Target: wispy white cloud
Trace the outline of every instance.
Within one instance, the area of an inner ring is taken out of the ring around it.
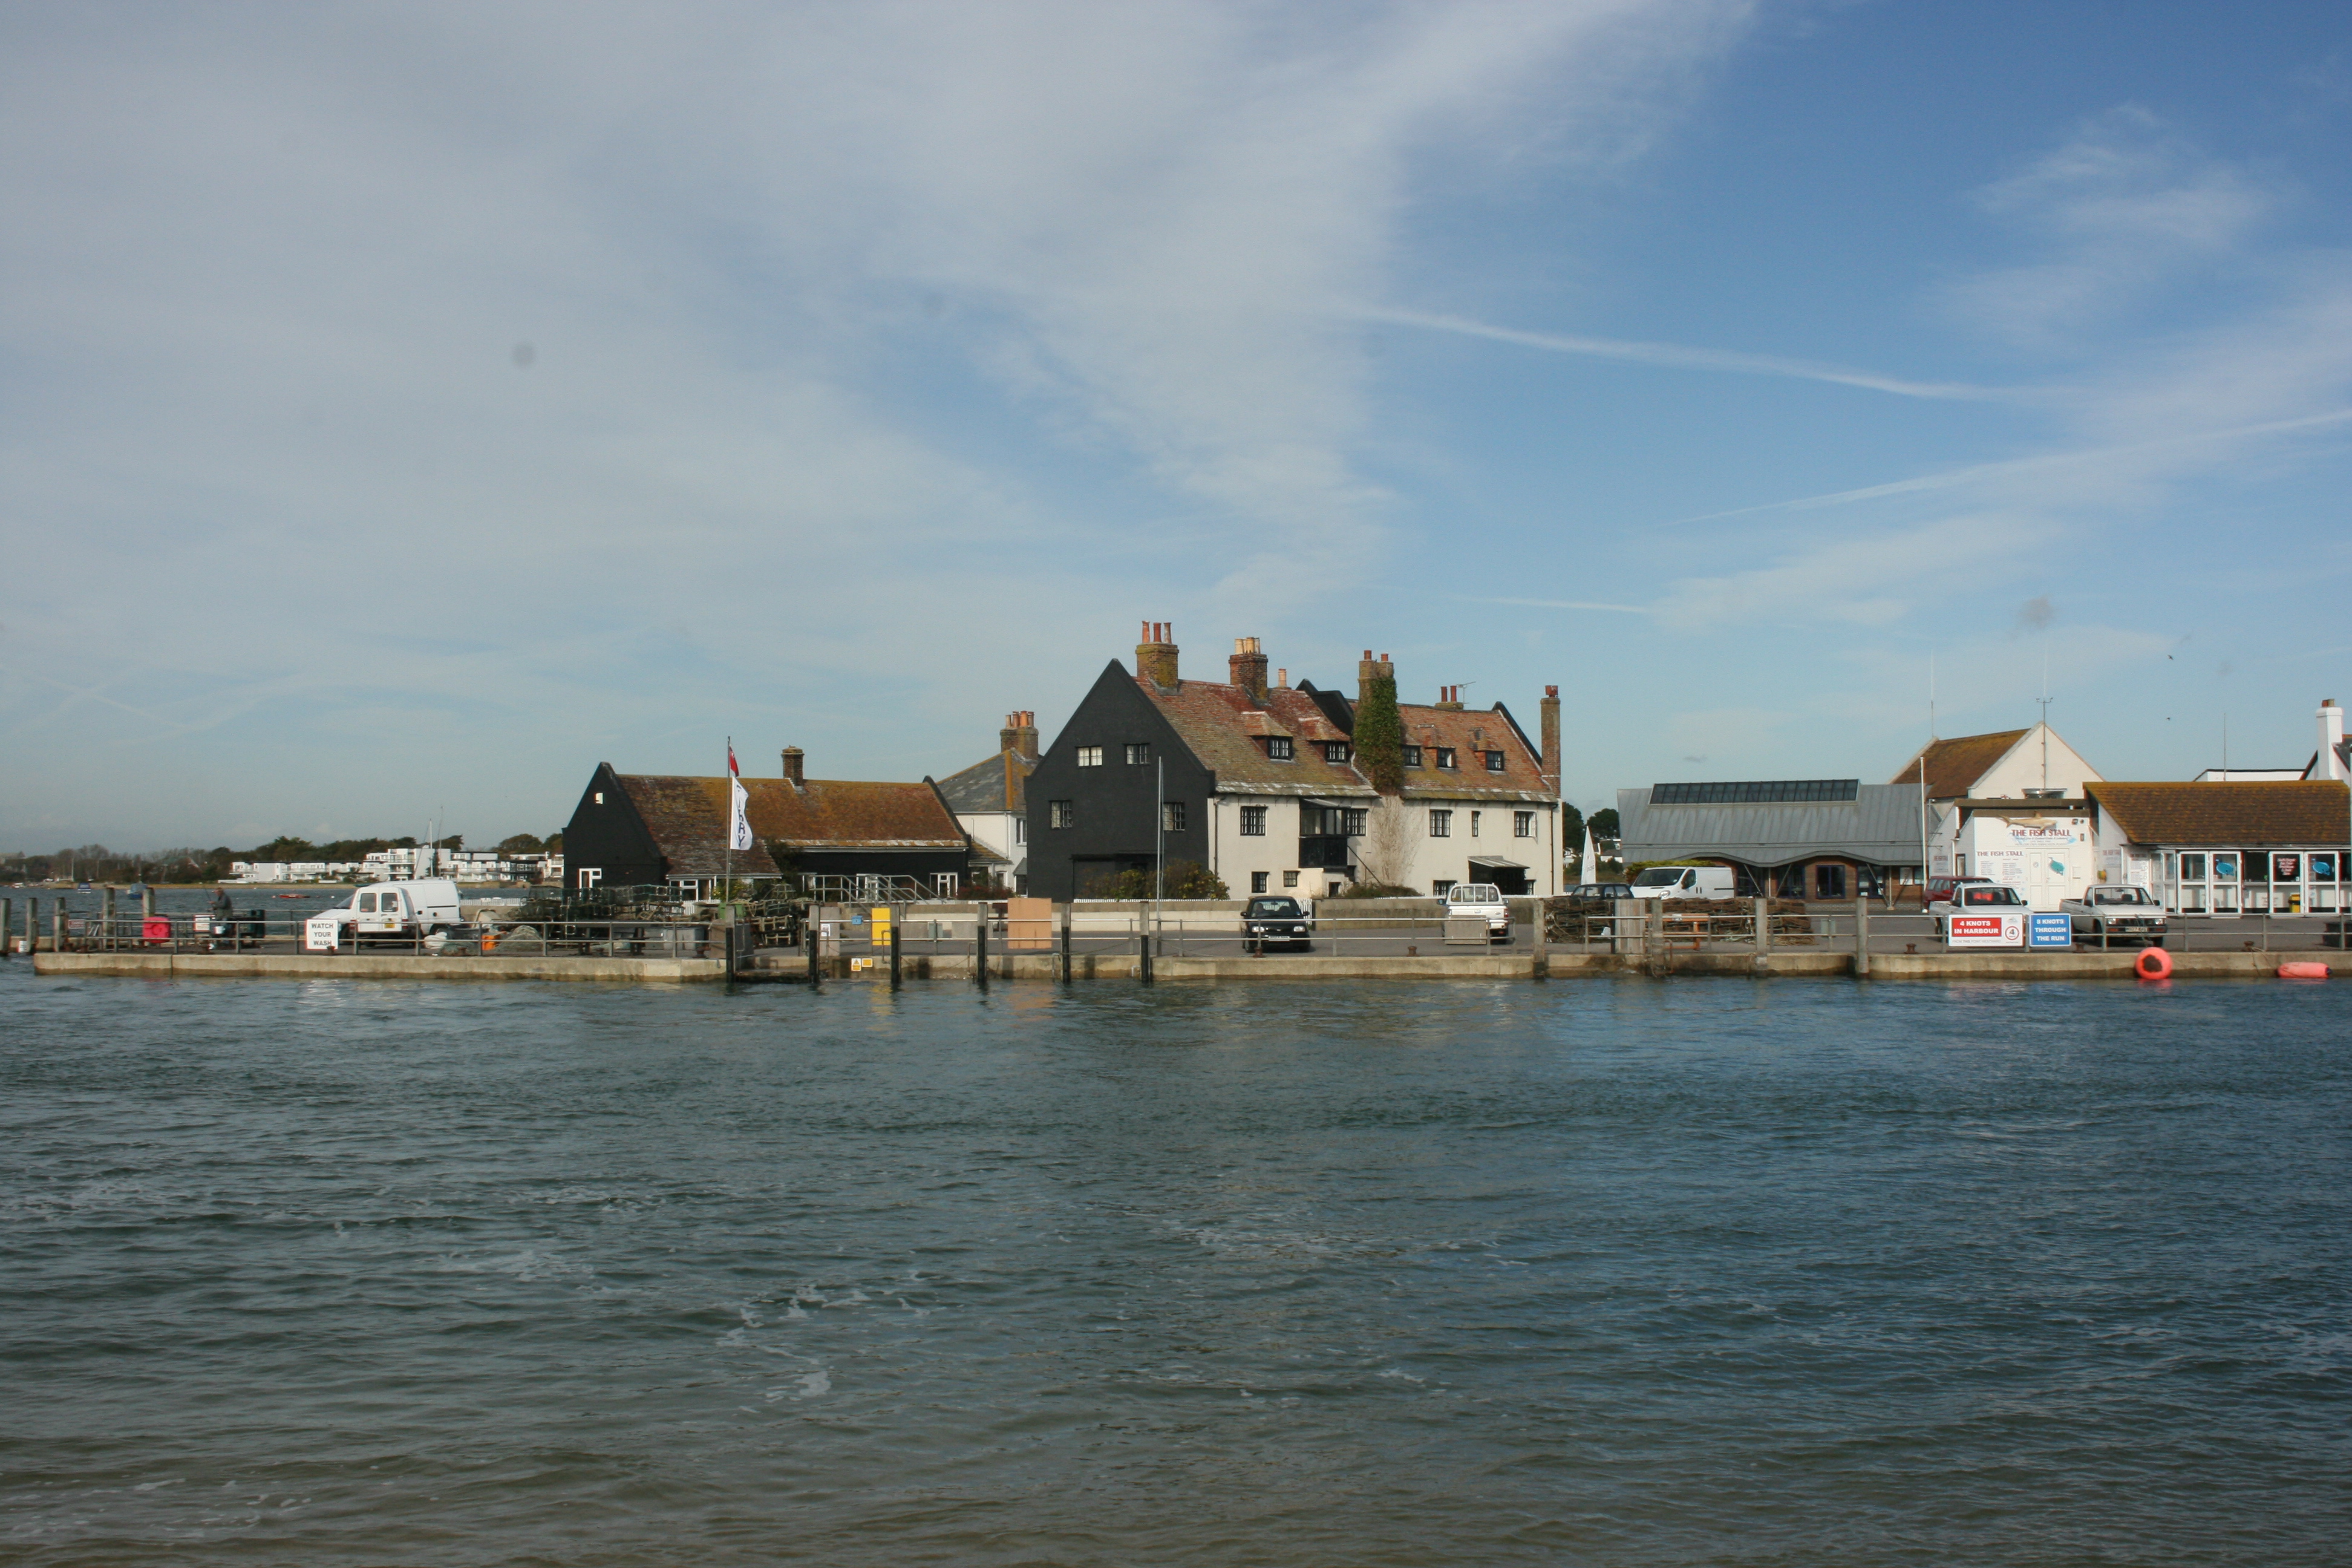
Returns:
[[[1747,353],[1664,343],[1538,331],[1498,326],[1454,315],[1369,307],[1349,312],[1358,320],[1454,333],[1559,353],[1657,366],[1807,380],[1924,399],[1975,401],[2026,401],[2046,396],[2030,390],[1980,386],[1960,383],[1916,381],[1802,359]]]

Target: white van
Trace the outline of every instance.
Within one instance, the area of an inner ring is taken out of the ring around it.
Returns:
[[[356,891],[348,904],[327,910],[305,921],[305,948],[310,951],[332,951],[348,933],[361,939],[372,937],[417,938],[462,924],[457,882],[448,879],[435,879],[412,881],[378,883]]]
[[[1732,868],[1706,866],[1692,867],[1660,866],[1643,870],[1632,880],[1631,890],[1633,899],[1654,899],[1729,900],[1736,896],[1736,872]]]

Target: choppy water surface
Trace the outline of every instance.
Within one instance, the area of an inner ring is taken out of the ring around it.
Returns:
[[[45,981],[0,964],[0,1342],[6,1362],[0,1552],[19,1563],[2084,1563],[2341,1561],[2352,1549],[2352,1300],[2346,1177],[2352,1140],[2352,986],[1889,985],[1610,981],[1528,985],[912,987],[617,989],[560,985]]]

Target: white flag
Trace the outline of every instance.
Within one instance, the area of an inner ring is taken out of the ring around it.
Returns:
[[[752,848],[755,841],[746,814],[748,793],[741,782],[730,742],[728,753],[730,793],[730,847],[733,850],[741,851]]]

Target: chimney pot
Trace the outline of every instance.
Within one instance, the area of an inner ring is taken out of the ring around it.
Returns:
[[[803,784],[804,755],[801,748],[788,745],[782,753],[782,777],[796,787]]]
[[[1137,673],[1162,690],[1173,690],[1180,683],[1179,650],[1169,634],[1171,624],[1146,622],[1147,638],[1137,647]]]
[[[1267,674],[1268,661],[1257,637],[1236,638],[1235,650],[1229,661],[1230,682],[1244,691],[1255,705],[1264,707],[1268,698]]]

